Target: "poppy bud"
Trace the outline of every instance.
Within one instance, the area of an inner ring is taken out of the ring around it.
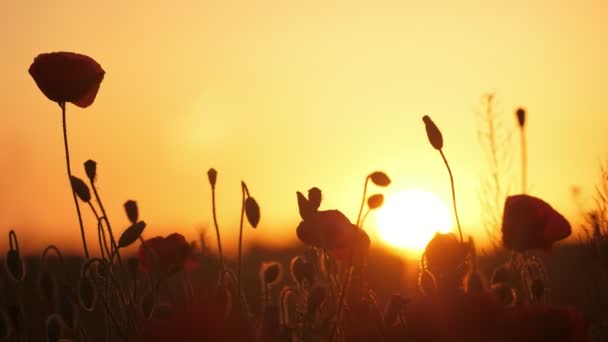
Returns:
[[[90,191],[87,185],[79,178],[74,176],[70,176],[70,180],[71,184],[73,190],[80,199],[84,202],[88,202],[91,200],[91,196]]]
[[[531,284],[530,289],[532,296],[533,300],[540,300],[543,296],[545,292],[545,288],[544,283],[542,279],[534,279]]]
[[[308,303],[308,312],[311,313],[315,312],[323,303],[325,299],[326,295],[326,291],[325,288],[321,287],[314,287],[311,292]]]
[[[96,162],[92,160],[87,160],[84,164],[85,172],[89,180],[92,182],[95,180],[96,176]]]
[[[214,168],[210,168],[207,172],[208,179],[210,184],[213,190],[215,188],[217,177],[217,172]]]
[[[64,333],[64,324],[62,318],[57,314],[53,314],[47,317],[45,327],[46,325],[46,331],[47,341],[52,342],[58,342]]]
[[[127,228],[120,237],[118,243],[118,247],[121,248],[126,247],[130,245],[136,241],[141,235],[146,226],[145,222],[140,221]]]
[[[517,296],[515,290],[506,284],[504,283],[496,283],[491,286],[491,291],[500,301],[504,306],[509,307],[515,304],[517,300]]]
[[[25,276],[25,270],[24,264],[19,252],[14,249],[8,250],[6,261],[6,267],[9,275],[13,280],[18,282],[23,280]]]
[[[389,177],[385,173],[380,171],[376,171],[369,175],[369,176],[374,184],[378,186],[385,187],[389,185],[390,185],[391,181]]]
[[[441,132],[429,116],[423,116],[423,121],[425,125],[427,136],[431,144],[435,149],[440,150],[443,148],[443,140]]]
[[[320,189],[316,187],[314,187],[308,190],[308,200],[310,204],[314,210],[318,210],[320,206],[322,199],[322,194]]]
[[[524,108],[521,107],[516,110],[516,116],[518,121],[519,127],[523,129],[525,124],[525,122],[526,112]]]
[[[130,200],[129,200],[124,203],[124,207],[128,218],[131,223],[134,224],[138,221],[138,207],[136,201]]]
[[[267,285],[271,285],[275,284],[279,281],[279,277],[281,273],[281,265],[276,262],[272,262],[268,263],[263,263],[261,267],[263,282]]]
[[[480,274],[477,272],[471,271],[473,272],[469,272],[465,278],[464,285],[464,289],[467,294],[480,294],[483,292],[484,288],[482,279]]]
[[[249,222],[253,228],[257,228],[260,218],[260,209],[257,203],[253,197],[247,197],[245,201],[245,211],[247,218]]]
[[[434,276],[431,272],[427,270],[423,270],[419,275],[418,280],[418,286],[423,295],[428,296],[432,295],[436,292],[437,286],[436,281]]]
[[[313,206],[310,202],[302,193],[298,191],[297,194],[298,205],[299,213],[302,219],[306,221],[310,219],[316,211]]]
[[[368,207],[373,210],[378,208],[381,207],[384,201],[384,196],[381,194],[374,194],[368,198]]]
[[[94,285],[88,277],[84,276],[80,279],[79,285],[79,289],[78,296],[80,305],[85,311],[92,312],[95,306],[97,298],[97,293],[96,289]]]

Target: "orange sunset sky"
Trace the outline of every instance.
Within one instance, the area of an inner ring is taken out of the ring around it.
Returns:
[[[226,244],[236,241],[240,206],[240,179],[245,180],[262,209],[262,221],[257,231],[247,227],[245,239],[277,243],[294,240],[299,218],[295,193],[317,185],[324,191],[323,209],[338,208],[352,219],[356,218],[364,177],[373,170],[385,170],[394,181],[386,194],[412,188],[428,190],[451,205],[449,180],[439,155],[429,146],[421,116],[429,113],[443,132],[446,152],[454,173],[463,231],[483,241],[478,194],[486,163],[477,135],[482,94],[495,91],[499,116],[511,133],[516,133],[513,111],[521,104],[528,109],[529,193],[544,198],[575,224],[580,219],[570,193],[571,185],[581,186],[584,205],[590,205],[600,162],[608,157],[608,2],[599,0],[421,1],[284,1],[23,1],[5,1],[0,13],[0,146],[0,249],[6,250],[8,229],[16,229],[22,248],[37,252],[50,243],[81,253],[77,222],[66,176],[59,106],[44,97],[27,71],[35,56],[42,52],[73,51],[94,57],[107,72],[95,103],[87,110],[68,105],[68,126],[74,174],[84,178],[83,162],[90,158],[98,162],[98,186],[116,231],[124,229],[128,222],[121,205],[128,199],[138,200],[141,216],[148,224],[147,237],[177,230],[193,239],[202,226],[212,227],[207,169],[214,166],[218,171],[218,214]],[[513,135],[511,177],[514,194],[519,183],[519,144]],[[96,224],[88,210],[84,210],[89,240],[94,244]],[[210,244],[215,247],[214,232],[209,230]]]

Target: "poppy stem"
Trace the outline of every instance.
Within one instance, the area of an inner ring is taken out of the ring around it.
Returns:
[[[356,223],[357,228],[359,226],[363,210],[365,204],[366,198],[367,187],[370,179],[370,176],[368,175],[365,180],[364,186],[362,199]]]
[[[451,185],[453,203],[453,207],[456,220],[459,233],[460,240],[461,244],[463,242],[463,238],[461,226],[458,214],[456,202],[455,188],[453,176],[451,169],[448,162],[442,149],[439,150],[439,151],[445,164],[449,174]]]
[[[111,249],[117,249],[117,245],[113,233],[108,217],[97,190],[95,184],[91,178],[90,183],[91,187],[102,214],[100,221],[103,220],[106,224],[110,238],[111,245]],[[118,250],[116,254],[120,264],[122,265],[122,261]],[[90,207],[94,210],[92,206]]]
[[[59,103],[62,110],[62,117],[63,133],[65,152],[67,168],[68,180],[71,185],[71,176],[72,176],[70,164],[70,157],[69,152],[67,132],[66,115],[66,102]],[[70,187],[76,208],[79,223],[84,251],[85,257],[87,259],[89,259],[89,254],[86,241],[85,233],[78,201],[76,195],[75,191]]]
[[[525,131],[523,127],[520,129],[521,153],[521,159],[522,187],[522,193],[526,195],[527,189],[527,153],[526,142]]]
[[[244,183],[243,182],[241,187],[242,193],[242,203],[240,220],[239,229],[238,255],[237,278],[237,285],[239,297],[239,302],[241,297],[241,279],[242,257],[242,244],[243,228],[245,208],[245,198],[246,196]]]
[[[224,265],[222,247],[221,243],[219,226],[217,218],[216,209],[216,201],[215,186],[213,183],[211,187],[212,193],[212,212],[214,225],[216,233],[216,235],[218,246],[218,250],[220,261],[222,271],[221,274],[222,274],[221,278],[223,278],[223,275]]]

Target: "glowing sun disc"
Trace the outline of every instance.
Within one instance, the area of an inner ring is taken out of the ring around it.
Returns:
[[[451,213],[446,204],[430,192],[419,190],[406,190],[389,197],[376,216],[376,222],[380,238],[390,245],[395,247],[413,252],[423,251],[426,245],[432,238],[436,232],[444,233],[449,232],[452,224]]]

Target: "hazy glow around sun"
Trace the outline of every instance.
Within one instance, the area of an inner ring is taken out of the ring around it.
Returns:
[[[405,190],[387,198],[385,203],[376,216],[376,221],[380,238],[391,246],[415,253],[423,251],[426,245],[432,238],[436,232],[446,233],[450,231],[452,223],[450,211],[446,204],[430,192],[419,190]]]

